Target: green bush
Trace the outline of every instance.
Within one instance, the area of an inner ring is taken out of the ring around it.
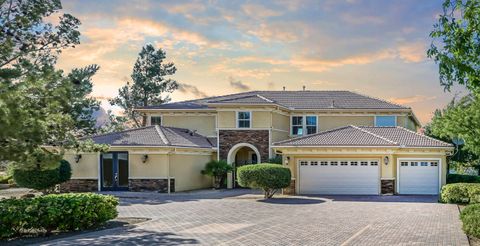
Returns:
[[[108,196],[91,193],[71,193],[69,194],[54,194],[32,198],[14,199],[16,198],[0,200],[0,238],[6,238],[18,235],[22,232],[33,229],[46,231],[48,235],[52,230],[64,231],[83,230],[97,227],[114,218],[118,215],[116,208],[118,204],[118,199],[112,196]]]
[[[10,179],[12,179],[12,176],[8,175],[0,175],[0,184],[8,184]]]
[[[220,188],[223,183],[224,183],[227,173],[232,171],[233,167],[223,160],[218,161],[214,160],[210,161],[210,162],[206,163],[205,169],[201,171],[201,174],[210,176],[214,178],[214,188]]]
[[[447,184],[458,183],[480,183],[480,176],[471,175],[453,174],[448,174],[447,177]]]
[[[240,185],[246,187],[255,188],[259,188],[263,189],[265,198],[271,198],[275,193],[279,189],[285,188],[289,186],[291,181],[291,176],[290,169],[277,164],[256,164],[252,165],[241,166],[237,170],[237,180]]]
[[[480,238],[480,204],[472,204],[474,205],[469,205],[464,208],[461,213],[460,217],[463,223],[463,229],[466,234],[472,236],[479,238]]]
[[[71,177],[71,167],[68,161],[62,160],[57,168],[53,169],[43,170],[35,169],[31,170],[15,169],[13,172],[13,178],[18,186],[28,188],[39,190],[44,190],[49,189],[53,187],[58,184],[68,181]]]
[[[453,184],[448,184],[442,187],[441,196],[441,201],[447,203],[465,204],[469,204],[480,203],[480,184],[474,183],[455,183]]]

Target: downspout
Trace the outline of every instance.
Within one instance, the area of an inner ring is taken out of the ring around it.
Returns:
[[[171,193],[171,189],[170,174],[170,158],[171,152],[170,150],[167,154],[167,191],[168,189],[167,193],[169,194]]]

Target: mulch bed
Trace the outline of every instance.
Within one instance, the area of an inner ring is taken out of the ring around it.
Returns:
[[[32,232],[28,234],[24,234],[20,237],[6,240],[0,240],[0,245],[13,246],[20,245],[24,245],[44,242],[52,240],[64,238],[92,232],[97,231],[115,228],[125,227],[126,228],[133,228],[136,224],[151,220],[147,218],[126,217],[120,217],[113,220],[107,222],[104,226],[94,229],[82,231],[62,232],[52,232],[52,234],[46,237],[43,232]]]

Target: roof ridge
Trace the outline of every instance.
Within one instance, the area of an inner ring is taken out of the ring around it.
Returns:
[[[155,125],[155,128],[157,132],[159,135],[159,136],[164,143],[164,144],[169,145],[170,145],[170,143],[166,137],[166,136],[163,131],[162,127],[158,126],[160,125]]]
[[[234,100],[247,98],[252,97],[257,97],[268,102],[273,102],[273,101],[257,94],[247,94],[249,95],[244,95],[239,97],[229,98],[213,101],[209,101],[205,103],[215,103],[229,101]]]
[[[421,133],[416,132],[404,127],[398,126],[395,127],[398,128],[415,134],[419,136],[424,137],[431,140],[438,142],[443,144],[452,145],[451,143],[447,143],[447,142],[436,139],[431,137],[424,134],[419,134]]]
[[[274,103],[275,101],[259,94],[256,95],[256,96],[268,102]]]
[[[300,136],[302,137],[297,137],[280,141],[276,142],[275,143],[275,144],[286,143],[290,141],[298,140],[320,135],[335,131],[339,130],[350,127],[348,126],[341,126],[343,127],[339,127],[332,129],[323,131],[308,135]]]
[[[379,98],[368,95],[355,91],[347,91],[351,93],[352,93],[369,98],[377,100],[394,105],[404,108],[409,109],[411,109],[411,107],[409,107],[396,103],[388,101],[384,99]]]
[[[398,145],[400,144],[396,142],[387,138],[373,133],[362,128],[352,125],[349,126],[351,127],[366,133],[381,139],[394,144],[397,145]]]

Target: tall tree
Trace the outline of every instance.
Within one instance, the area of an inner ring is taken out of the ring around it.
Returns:
[[[470,91],[478,93],[480,89],[480,0],[446,0],[443,4],[443,12],[439,17],[438,22],[434,24],[434,28],[430,35],[433,39],[432,44],[426,55],[435,60],[439,65],[440,83],[446,90],[450,90],[451,86],[455,84],[465,85]]]
[[[104,146],[94,145],[90,142],[80,142],[76,140],[77,136],[84,134],[86,114],[90,111],[83,107],[90,107],[95,104],[92,100],[86,99],[85,95],[91,91],[91,77],[97,70],[98,66],[92,66],[82,69],[76,69],[67,75],[54,67],[58,55],[62,50],[79,44],[79,36],[78,27],[81,21],[68,14],[62,14],[58,26],[43,22],[45,18],[61,10],[61,3],[57,0],[0,0],[0,130],[0,161],[9,161],[26,168],[47,168],[51,165],[57,165],[66,148],[87,149],[104,149]],[[53,145],[60,148],[53,150],[42,146]]]
[[[113,105],[117,105],[124,109],[126,115],[137,127],[146,125],[146,116],[135,111],[135,108],[161,104],[170,101],[170,96],[167,94],[172,92],[178,88],[178,83],[174,80],[165,78],[166,76],[173,75],[176,71],[175,65],[170,62],[164,63],[167,54],[161,49],[156,50],[153,45],[149,44],[143,47],[135,63],[131,77],[133,84],[128,83],[119,90],[119,96],[109,101]]]

